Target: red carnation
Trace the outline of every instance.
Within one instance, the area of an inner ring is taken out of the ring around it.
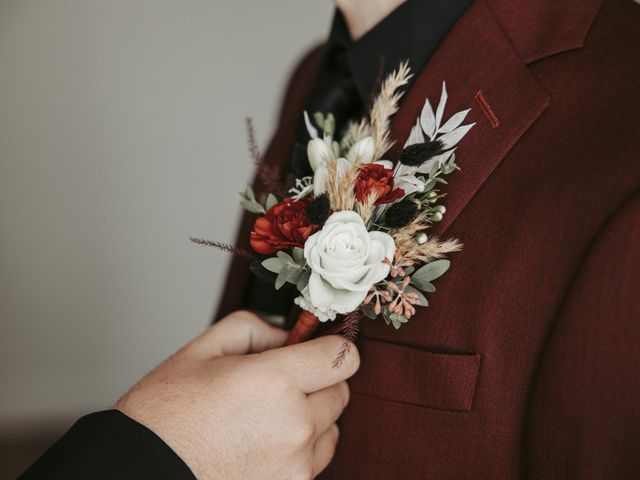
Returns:
[[[369,164],[362,167],[356,180],[355,187],[355,195],[358,201],[362,203],[368,198],[371,193],[375,193],[377,197],[375,204],[382,204],[391,203],[403,197],[404,193],[403,189],[394,187],[393,171],[380,164]]]
[[[306,215],[306,210],[312,199],[310,196],[297,201],[291,198],[287,198],[274,206],[264,215],[257,218],[250,236],[250,244],[257,253],[266,255],[282,250],[303,246],[308,237],[320,229],[321,225],[313,225],[308,222]]]

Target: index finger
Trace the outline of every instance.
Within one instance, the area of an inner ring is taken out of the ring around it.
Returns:
[[[288,372],[295,381],[302,392],[309,393],[316,392],[345,380],[352,376],[359,369],[360,359],[357,349],[353,343],[349,343],[349,348],[341,362],[337,363],[336,359],[345,345],[346,340],[342,337],[337,335],[329,335],[301,343],[272,350],[265,353],[273,358],[275,362],[279,363],[282,369]]]

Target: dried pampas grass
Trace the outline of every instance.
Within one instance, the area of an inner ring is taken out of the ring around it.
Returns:
[[[338,174],[338,160],[333,159],[326,162],[328,177],[325,184],[326,188],[326,193],[329,199],[331,208],[334,211],[353,210],[356,203],[355,193],[353,186],[359,171],[358,164],[352,165],[342,174]]]
[[[425,220],[421,215],[412,222],[412,223],[401,229],[391,231],[390,233],[396,244],[397,250],[402,254],[402,258],[422,263],[426,263],[441,258],[449,253],[460,251],[463,246],[457,239],[450,239],[445,241],[441,241],[436,237],[432,237],[422,244],[418,243],[416,236],[425,229]]]
[[[399,68],[386,78],[382,86],[379,94],[374,101],[370,114],[371,122],[371,134],[375,143],[376,148],[374,156],[374,161],[379,160],[391,147],[394,144],[390,137],[389,126],[390,128],[390,117],[396,113],[398,109],[398,103],[404,93],[397,91],[399,88],[407,84],[412,75],[407,62],[403,62]]]

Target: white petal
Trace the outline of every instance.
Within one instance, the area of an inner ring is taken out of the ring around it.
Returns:
[[[378,164],[383,166],[384,168],[389,170],[393,170],[394,167],[393,162],[392,162],[388,160],[379,160],[375,162],[374,163],[374,164]]]
[[[312,304],[318,308],[324,309],[329,308],[339,313],[343,314],[350,313],[356,309],[365,298],[370,286],[366,290],[356,291],[345,290],[333,288],[329,283],[324,281],[319,275],[314,272],[311,275],[308,286],[309,290],[309,298]]]
[[[306,110],[304,112],[304,119],[306,128],[309,134],[312,139],[316,139],[320,137],[317,130],[312,124],[309,118],[309,116]]]
[[[467,109],[453,115],[446,123],[439,128],[437,133],[442,134],[448,133],[460,126],[466,117],[468,113],[471,109]]]
[[[309,298],[309,291],[307,286],[301,291],[302,295],[297,298],[293,301],[303,309],[308,311],[314,314],[321,322],[325,322],[331,320],[335,320],[337,313],[333,310],[329,308],[318,308],[312,304]]]
[[[325,227],[334,223],[353,223],[364,226],[364,223],[362,217],[354,211],[339,211],[334,213],[329,217],[325,223]]]
[[[326,192],[326,183],[329,177],[329,173],[326,164],[321,164],[317,169],[314,174],[313,185],[314,196],[319,196]]]
[[[436,126],[435,130],[436,132],[439,130],[448,97],[446,86],[445,82],[443,82],[442,87],[442,91],[439,103],[437,109],[435,117]]]
[[[307,148],[307,152],[309,163],[313,171],[317,170],[319,166],[328,161],[334,159],[334,155],[331,148],[324,140],[318,139],[313,139],[308,142]]]
[[[422,128],[424,132],[429,138],[433,138],[435,134],[436,128],[436,121],[433,110],[430,103],[428,99],[426,99],[425,104],[422,110],[420,118],[420,123]]]
[[[377,231],[368,232],[373,242],[375,242],[381,245],[383,249],[384,258],[391,260],[393,260],[395,254],[396,248],[395,242],[392,237],[388,234],[383,232]]]
[[[476,123],[465,125],[461,126],[446,134],[442,135],[439,139],[443,144],[443,148],[448,149],[454,147],[468,132],[475,124]]]
[[[375,151],[375,144],[372,137],[368,135],[368,137],[362,139],[355,143],[350,149],[347,155],[347,160],[352,164],[358,162],[361,164],[369,164],[373,159]]]

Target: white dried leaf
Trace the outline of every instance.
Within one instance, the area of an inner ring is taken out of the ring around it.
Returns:
[[[436,121],[434,113],[431,105],[428,99],[426,99],[425,104],[422,110],[420,118],[420,123],[423,130],[426,135],[431,139],[435,135],[436,127]]]
[[[454,147],[468,132],[475,124],[476,123],[465,125],[461,126],[446,134],[442,135],[439,139],[442,143],[444,148],[448,149]]]
[[[415,124],[412,128],[408,138],[404,145],[405,149],[408,146],[421,143],[424,143],[425,139],[420,123],[420,119],[417,119]]]
[[[304,114],[304,119],[306,128],[309,134],[312,139],[316,139],[320,137],[319,136],[317,129],[313,126],[311,122],[307,111],[305,109]]]
[[[448,133],[452,131],[461,125],[464,120],[471,109],[467,109],[453,115],[446,123],[439,128],[437,133],[442,134]]]
[[[439,103],[437,109],[435,117],[435,121],[436,125],[434,133],[438,131],[442,120],[448,96],[446,88],[446,84],[447,83],[443,82],[442,87],[442,91]]]

